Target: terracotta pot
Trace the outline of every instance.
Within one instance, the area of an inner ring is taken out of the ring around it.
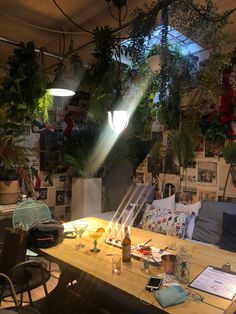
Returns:
[[[19,184],[17,180],[13,180],[15,181],[0,181],[0,204],[5,205],[18,203],[17,202],[19,198],[20,192]]]

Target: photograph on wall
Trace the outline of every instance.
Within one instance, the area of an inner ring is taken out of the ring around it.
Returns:
[[[195,188],[187,187],[182,189],[181,188],[181,193],[179,194],[179,198],[178,202],[185,204],[189,204],[197,202],[197,189]]]
[[[57,190],[59,191],[56,191],[56,206],[63,205],[64,205],[65,201],[65,191],[61,190]]]
[[[35,191],[35,195],[37,200],[46,200],[47,198],[47,188],[41,188]]]
[[[217,201],[218,199],[218,195],[217,191],[212,191],[208,190],[198,189],[198,201]]]
[[[222,155],[222,151],[224,146],[224,141],[219,142],[217,143],[213,143],[209,141],[206,140],[205,143],[205,157],[217,157]]]
[[[209,184],[216,184],[217,182],[217,162],[212,162],[198,161],[198,183]]]

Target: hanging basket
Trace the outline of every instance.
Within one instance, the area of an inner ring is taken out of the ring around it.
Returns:
[[[161,68],[161,59],[160,55],[153,55],[147,58],[147,62],[149,66],[153,73],[159,72]]]

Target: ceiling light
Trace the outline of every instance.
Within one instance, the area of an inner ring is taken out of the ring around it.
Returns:
[[[108,121],[111,128],[114,132],[118,134],[120,133],[127,127],[128,123],[128,119],[127,112],[124,110],[115,110],[117,111],[113,111],[113,114],[110,110],[108,113]]]
[[[65,82],[64,75],[64,71],[63,67],[60,66],[57,70],[54,81],[50,84],[49,85],[48,89],[52,96],[72,96],[76,93],[70,87],[68,83]]]

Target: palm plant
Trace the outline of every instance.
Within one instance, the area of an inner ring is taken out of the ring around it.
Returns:
[[[180,169],[180,185],[179,190],[181,190],[181,184],[183,180],[184,174],[186,178],[187,171],[187,168],[189,164],[190,161],[194,158],[194,154],[197,143],[194,135],[190,133],[188,129],[181,129],[176,131],[170,135],[170,140],[172,149],[178,161]],[[182,168],[182,172],[181,174],[181,170]]]

